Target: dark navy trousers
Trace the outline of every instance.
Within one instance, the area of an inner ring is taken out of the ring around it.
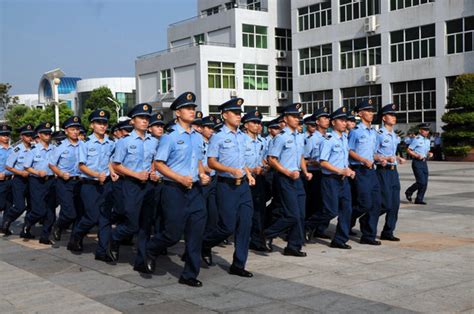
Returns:
[[[349,238],[349,233],[351,221],[352,208],[351,203],[351,194],[349,181],[347,177],[341,179],[341,176],[323,174],[321,181],[321,188],[323,205],[322,214],[315,219],[316,225],[316,229],[318,233],[324,233],[332,219],[338,217],[338,221],[335,234],[333,240],[333,242],[341,244],[347,242]]]
[[[296,250],[300,250],[304,243],[304,225],[306,193],[303,186],[303,182],[301,178],[294,180],[278,172],[277,171],[274,175],[276,194],[278,192],[281,205],[278,210],[279,212],[279,216],[274,223],[267,228],[264,232],[265,237],[270,238],[276,237],[288,230],[288,248]]]
[[[323,206],[322,201],[321,186],[322,172],[317,170],[311,172],[313,175],[313,179],[307,182],[306,195],[306,218],[305,229],[309,231],[314,230],[316,226],[316,221],[317,217],[321,215]]]
[[[265,213],[266,206],[265,197],[264,175],[260,175],[255,177],[256,182],[255,186],[250,187],[252,196],[253,206],[253,212],[251,232],[251,243],[257,247],[261,247],[265,246],[262,235],[264,229]]]
[[[53,177],[42,178],[38,177],[30,176],[29,181],[29,189],[32,209],[25,215],[25,224],[31,227],[41,220],[44,219],[41,236],[44,239],[48,239],[56,217],[55,211],[56,203],[55,182],[57,180]]]
[[[400,203],[400,183],[398,171],[394,168],[393,170],[385,168],[377,169],[377,175],[379,182],[381,190],[381,208],[380,215],[386,214],[384,227],[381,233],[381,235],[389,237],[393,236],[397,221]]]
[[[156,257],[165,249],[179,242],[184,232],[186,257],[184,269],[181,276],[185,279],[194,279],[198,276],[200,269],[202,241],[207,217],[201,186],[196,182],[192,189],[187,189],[178,183],[165,181],[162,190],[162,195],[161,199],[162,207],[162,217],[161,229],[148,242],[146,249],[147,254]]]
[[[4,220],[8,220],[12,222],[22,215],[25,210],[27,210],[27,206],[30,202],[29,188],[28,179],[20,176],[14,176],[11,182],[12,202],[12,206],[8,209],[4,215]]]
[[[81,187],[81,182],[78,180],[70,180],[66,181],[60,178],[58,178],[56,182],[56,187],[57,197],[59,201],[60,206],[60,210],[58,218],[56,224],[59,228],[63,230],[69,228],[69,226],[75,222],[78,217],[82,217],[83,209],[82,201],[80,193]]]
[[[12,200],[11,189],[12,184],[12,179],[7,179],[9,180],[4,180],[0,181],[0,212],[3,211],[5,216],[6,211],[11,205]]]
[[[211,177],[211,181],[208,185],[202,186],[203,196],[206,205],[207,213],[207,221],[205,230],[205,234],[211,233],[217,228],[218,218],[218,210],[217,206],[216,195],[217,175],[215,175]]]
[[[249,246],[253,211],[252,195],[247,180],[243,180],[240,186],[224,181],[219,181],[218,177],[216,189],[216,198],[219,217],[217,227],[213,232],[207,233],[204,237],[203,248],[209,249],[219,244],[233,234],[235,241],[235,249],[233,257],[233,265],[238,268],[245,268],[248,255],[248,250]]]
[[[98,235],[99,240],[97,249],[96,250],[96,256],[105,256],[111,234],[111,210],[113,205],[112,186],[112,181],[107,181],[102,184],[95,182],[83,181],[81,188],[81,196],[84,206],[84,214],[76,224],[71,234],[71,238],[79,241],[83,239],[90,230],[97,224],[99,228]]]
[[[352,220],[351,225],[354,225],[356,220],[359,218],[360,226],[362,234],[362,238],[369,240],[375,240],[377,233],[377,226],[380,214],[381,200],[381,193],[376,171],[375,169],[369,169],[365,167],[355,168],[356,175],[354,181],[355,185],[356,201],[353,206],[352,215]]]
[[[424,160],[413,159],[412,164],[412,168],[416,181],[414,184],[409,187],[406,191],[407,194],[411,195],[417,191],[417,195],[415,201],[419,202],[423,201],[425,193],[427,189],[429,172],[428,169],[427,162]]]

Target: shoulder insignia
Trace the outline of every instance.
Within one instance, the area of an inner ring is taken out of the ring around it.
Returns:
[[[16,153],[17,152],[20,150],[20,147],[16,147],[13,151]]]
[[[125,134],[121,137],[124,138],[129,136],[128,132],[127,134]]]
[[[356,126],[352,129],[358,129],[360,127]]]
[[[380,130],[377,130],[378,135],[379,134],[383,134],[383,130],[382,129],[378,129]]]
[[[327,133],[323,135],[324,138],[328,140],[333,137],[331,136],[333,135]]]
[[[57,141],[56,143],[56,147],[58,147],[63,143],[61,141]]]
[[[261,138],[257,137],[257,139],[259,142],[263,142]]]
[[[284,134],[285,132],[285,130],[281,130],[279,134],[280,136],[280,134]]]
[[[31,144],[30,150],[34,149],[35,147],[35,145],[33,144]]]
[[[88,142],[90,139],[88,136],[84,141],[84,142]]]
[[[312,137],[313,135],[314,134],[310,134],[307,138],[308,139]]]
[[[168,129],[166,133],[169,134],[170,134],[175,131],[173,128],[169,128],[171,129]]]

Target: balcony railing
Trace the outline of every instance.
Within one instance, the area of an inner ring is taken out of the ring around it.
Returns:
[[[213,46],[235,48],[235,44],[224,43],[210,42],[192,42],[194,43],[190,43],[170,48],[150,53],[143,55],[137,57],[138,60],[148,59],[151,58],[168,53],[180,51],[185,50],[192,47],[204,45],[211,46]]]

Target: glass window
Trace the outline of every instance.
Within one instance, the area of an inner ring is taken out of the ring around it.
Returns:
[[[268,90],[268,65],[248,64],[244,64],[243,67],[244,89],[253,90]]]
[[[399,108],[397,115],[399,122],[407,123],[424,122],[434,122],[436,117],[436,98],[435,79],[426,79],[422,80],[392,83],[392,95],[393,103],[397,104]]]
[[[216,88],[235,89],[235,63],[230,63],[209,61],[208,64],[208,88]]]
[[[340,56],[341,62],[341,69],[348,69],[358,67],[364,67],[362,66],[381,64],[381,48],[380,41],[381,43],[380,35],[374,35],[374,36],[359,38],[351,40],[341,42],[341,52]]]
[[[435,2],[435,0],[390,0],[390,10],[393,11],[420,5]]]
[[[381,89],[381,85],[367,85],[365,86],[353,87],[341,89],[343,105],[347,107],[350,111],[359,103],[365,100],[371,99],[376,105],[377,111],[381,108],[382,96]]]
[[[309,6],[303,7],[298,9],[298,31],[305,31],[311,29],[323,27],[331,24],[331,1],[320,3]]]
[[[303,106],[302,111],[308,114],[312,114],[318,109],[324,107],[331,109],[333,105],[333,95],[332,90],[323,90],[321,91],[316,91],[306,92],[300,93],[300,100]]]
[[[278,50],[291,51],[292,47],[291,30],[292,29],[289,29],[275,28],[275,48]]]
[[[422,58],[435,57],[435,25],[433,24],[396,31],[390,33],[391,49],[391,62],[398,62],[412,60]]]
[[[276,87],[277,91],[291,91],[293,90],[292,79],[292,67],[282,66],[276,66]]]
[[[300,75],[306,75],[324,72],[332,71],[332,48],[331,44],[327,44],[323,45],[307,48],[299,49],[300,65]]]
[[[340,22],[343,22],[363,18],[368,16],[380,14],[380,0],[339,0],[340,18]]]
[[[446,32],[447,54],[452,54],[473,51],[473,47],[474,25],[474,16],[459,19],[446,22]]]
[[[166,69],[168,70],[163,70],[160,72],[161,84],[161,94],[164,94],[170,91],[172,85],[171,82],[171,69]]]
[[[254,25],[243,24],[242,26],[243,36],[243,46],[245,47],[258,48],[262,48],[267,49],[267,27]]]

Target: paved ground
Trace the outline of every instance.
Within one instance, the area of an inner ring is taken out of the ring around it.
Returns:
[[[226,274],[232,252],[231,246],[215,248],[217,266],[202,269],[200,277],[204,284],[202,288],[189,288],[176,283],[182,264],[178,256],[183,250],[182,243],[170,250],[169,256],[159,258],[157,273],[149,279],[133,272],[129,263],[132,259],[131,248],[122,257],[122,263],[113,267],[94,260],[92,253],[94,248],[93,237],[86,244],[86,251],[81,255],[74,255],[65,250],[63,242],[60,248],[51,248],[40,245],[35,241],[24,242],[16,236],[0,240],[0,313],[21,312],[67,313],[72,312],[106,313],[121,312],[170,312],[177,313],[194,312],[270,312],[274,313],[301,312],[348,312],[355,313],[402,312],[474,312],[474,235],[473,230],[474,163],[440,163],[430,162],[431,176],[426,200],[429,206],[417,206],[404,202],[400,213],[398,235],[403,240],[398,243],[385,243],[380,247],[363,246],[350,240],[353,249],[349,251],[329,249],[324,241],[305,246],[307,258],[286,257],[281,254],[283,242],[276,242],[279,251],[263,256],[250,253],[248,267],[256,276],[252,279],[244,279]],[[413,180],[410,165],[401,166],[402,192]],[[14,233],[20,232],[17,224]]]

